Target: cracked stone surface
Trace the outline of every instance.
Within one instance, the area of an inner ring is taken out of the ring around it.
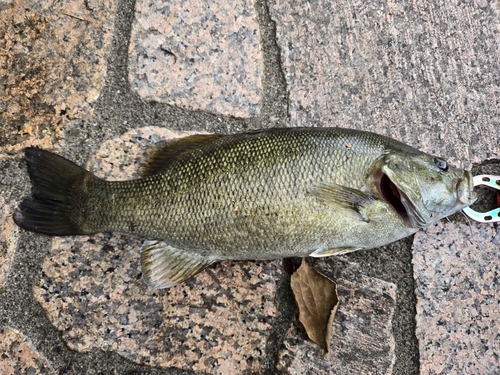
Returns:
[[[88,351],[95,349],[111,350],[138,363],[167,368],[172,367],[216,374],[232,374],[237,367],[241,373],[255,373],[259,368],[277,309],[274,301],[277,281],[281,273],[280,262],[225,262],[214,265],[183,284],[161,291],[148,289],[141,279],[139,250],[142,242],[139,238],[118,234],[101,234],[92,236],[66,237],[54,238],[51,251],[42,264],[43,273],[34,291],[35,296],[45,310],[52,323],[62,332],[62,336],[71,349],[78,351]],[[126,133],[119,138],[105,142],[88,166],[95,174],[108,179],[127,179],[138,177],[139,164],[144,161],[146,148],[152,144],[181,134],[159,128],[143,128]]]
[[[0,330],[0,357],[0,367],[2,375],[32,374],[33,375],[41,374],[46,375],[56,375],[56,373],[46,358],[36,350],[30,341],[22,334],[10,328],[4,328]]]
[[[135,21],[133,25],[129,55],[129,78],[131,86],[145,100],[165,103],[193,110],[205,110],[213,113],[237,117],[253,117],[259,114],[262,91],[261,80],[263,63],[260,47],[260,35],[253,0],[237,0],[229,2],[223,2],[211,0],[189,1],[139,0],[136,4]]]
[[[106,74],[106,67],[114,26],[115,1],[96,0],[82,1],[74,0],[61,2],[49,1],[18,0],[3,2],[0,7],[0,142],[1,152],[14,153],[29,145],[39,145],[45,148],[53,148],[62,138],[65,125],[69,120],[86,116],[92,111],[92,104],[98,97],[102,88]]]
[[[393,363],[395,359],[394,350],[395,345],[391,330],[391,325],[396,299],[396,285],[382,280],[366,276],[355,263],[349,262],[349,256],[340,256],[314,262],[314,267],[337,283],[339,302],[339,306],[333,324],[331,340],[331,351],[323,358],[323,350],[317,345],[308,340],[305,331],[297,320],[293,323],[286,336],[283,350],[281,350],[277,369],[291,375],[302,374],[317,374],[322,375],[333,374],[392,374]]]
[[[500,44],[497,2],[477,1],[465,3],[444,1],[422,2],[404,2],[389,0],[372,2],[319,0],[313,4],[305,0],[294,2],[269,0],[271,14],[277,25],[277,38],[290,97],[290,113],[292,126],[310,126],[314,125],[351,127],[380,132],[431,153],[446,156],[454,164],[469,168],[482,160],[500,157],[500,147],[479,135],[500,136],[500,107],[497,100],[499,96]]]

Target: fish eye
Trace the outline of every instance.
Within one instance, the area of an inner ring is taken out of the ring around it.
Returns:
[[[444,172],[448,171],[449,167],[448,168],[448,163],[444,160],[440,158],[435,158],[434,160],[436,167],[440,169],[440,170]]]

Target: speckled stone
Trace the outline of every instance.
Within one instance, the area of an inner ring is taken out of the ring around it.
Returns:
[[[269,0],[271,15],[277,25],[278,44],[281,50],[282,63],[290,96],[290,113],[292,126],[314,125],[352,127],[369,130],[391,136],[428,152],[445,156],[454,164],[469,168],[472,164],[487,159],[500,157],[500,145],[480,139],[479,134],[486,134],[489,138],[499,139],[500,107],[497,102],[500,95],[500,46],[497,2],[480,0],[467,2],[445,1],[357,1],[343,0],[339,1],[319,0],[312,3],[308,0],[290,1]]]
[[[0,330],[0,373],[3,375],[9,375],[26,374],[35,375],[39,374],[48,375],[55,375],[56,373],[46,358],[36,350],[30,341],[23,335],[10,328],[4,328]]]
[[[140,238],[118,234],[100,234],[93,236],[63,237],[53,239],[52,249],[42,264],[42,275],[34,290],[35,297],[43,307],[52,323],[60,330],[63,338],[70,348],[77,351],[89,351],[96,348],[113,351],[138,363],[167,368],[174,367],[212,374],[233,374],[235,369],[244,375],[258,371],[277,310],[274,301],[277,281],[281,273],[280,262],[225,262],[214,265],[183,284],[161,291],[148,289],[141,279],[139,250],[142,242]],[[151,144],[182,135],[160,128],[149,127],[130,131],[119,138],[105,142],[89,164],[88,168],[101,177],[109,179],[130,179],[138,176],[139,165],[144,161],[146,150]]]
[[[0,292],[6,284],[17,247],[20,233],[19,227],[15,224],[12,218],[13,213],[18,204],[19,197],[17,190],[20,184],[19,179],[24,171],[20,170],[25,166],[20,162],[21,155],[12,156],[1,153],[2,149],[0,146],[0,241]]]
[[[281,351],[277,368],[285,374],[345,375],[350,374],[391,374],[395,358],[394,351],[395,345],[391,327],[396,300],[396,285],[379,279],[368,277],[362,273],[357,265],[349,261],[348,256],[339,256],[324,260],[316,261],[314,267],[337,283],[339,299],[339,305],[333,325],[331,340],[331,349],[323,360],[323,350],[308,339],[304,330],[298,321],[294,323],[288,332],[284,342],[284,347]]]
[[[15,153],[25,146],[36,145],[46,148],[53,148],[62,137],[64,127],[68,120],[85,116],[92,110],[91,103],[98,98],[106,73],[107,56],[110,49],[114,26],[115,0],[92,0],[86,1],[72,0],[63,2],[27,0],[0,2],[0,142],[1,152]]]
[[[9,273],[12,261],[14,255],[18,240],[19,229],[12,220],[12,213],[15,207],[15,203],[6,201],[2,194],[0,194],[0,291],[4,286]]]
[[[416,283],[417,311],[416,319],[420,353],[420,371],[424,374],[500,374],[500,331],[499,308],[500,285],[498,280],[500,273],[500,229],[493,225],[474,224],[470,227],[462,223],[442,221],[416,234],[413,249],[413,264]]]
[[[261,80],[263,64],[259,41],[260,35],[253,0],[236,0],[228,2],[211,0],[191,1],[137,0],[136,5],[135,21],[133,25],[129,53],[129,78],[131,86],[144,100],[161,102],[193,110],[202,110],[235,117],[251,117],[259,114],[262,92]]]

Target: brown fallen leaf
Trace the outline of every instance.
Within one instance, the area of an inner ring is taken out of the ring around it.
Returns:
[[[309,338],[323,349],[326,356],[330,347],[330,340],[333,320],[338,306],[337,286],[334,282],[314,269],[303,259],[300,267],[291,277],[291,286],[297,302],[299,310],[299,320],[303,325]]]

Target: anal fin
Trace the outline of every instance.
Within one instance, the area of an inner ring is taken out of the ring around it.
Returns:
[[[311,257],[325,257],[335,255],[339,255],[349,253],[354,251],[361,250],[361,248],[351,247],[345,247],[341,248],[336,248],[324,250],[317,250],[309,255]]]
[[[161,241],[152,241],[146,240],[141,249],[141,264],[144,282],[150,287],[156,289],[160,289],[169,288],[181,283],[200,272],[211,264],[217,261],[218,259],[208,257],[192,252],[187,251],[173,247]]]

